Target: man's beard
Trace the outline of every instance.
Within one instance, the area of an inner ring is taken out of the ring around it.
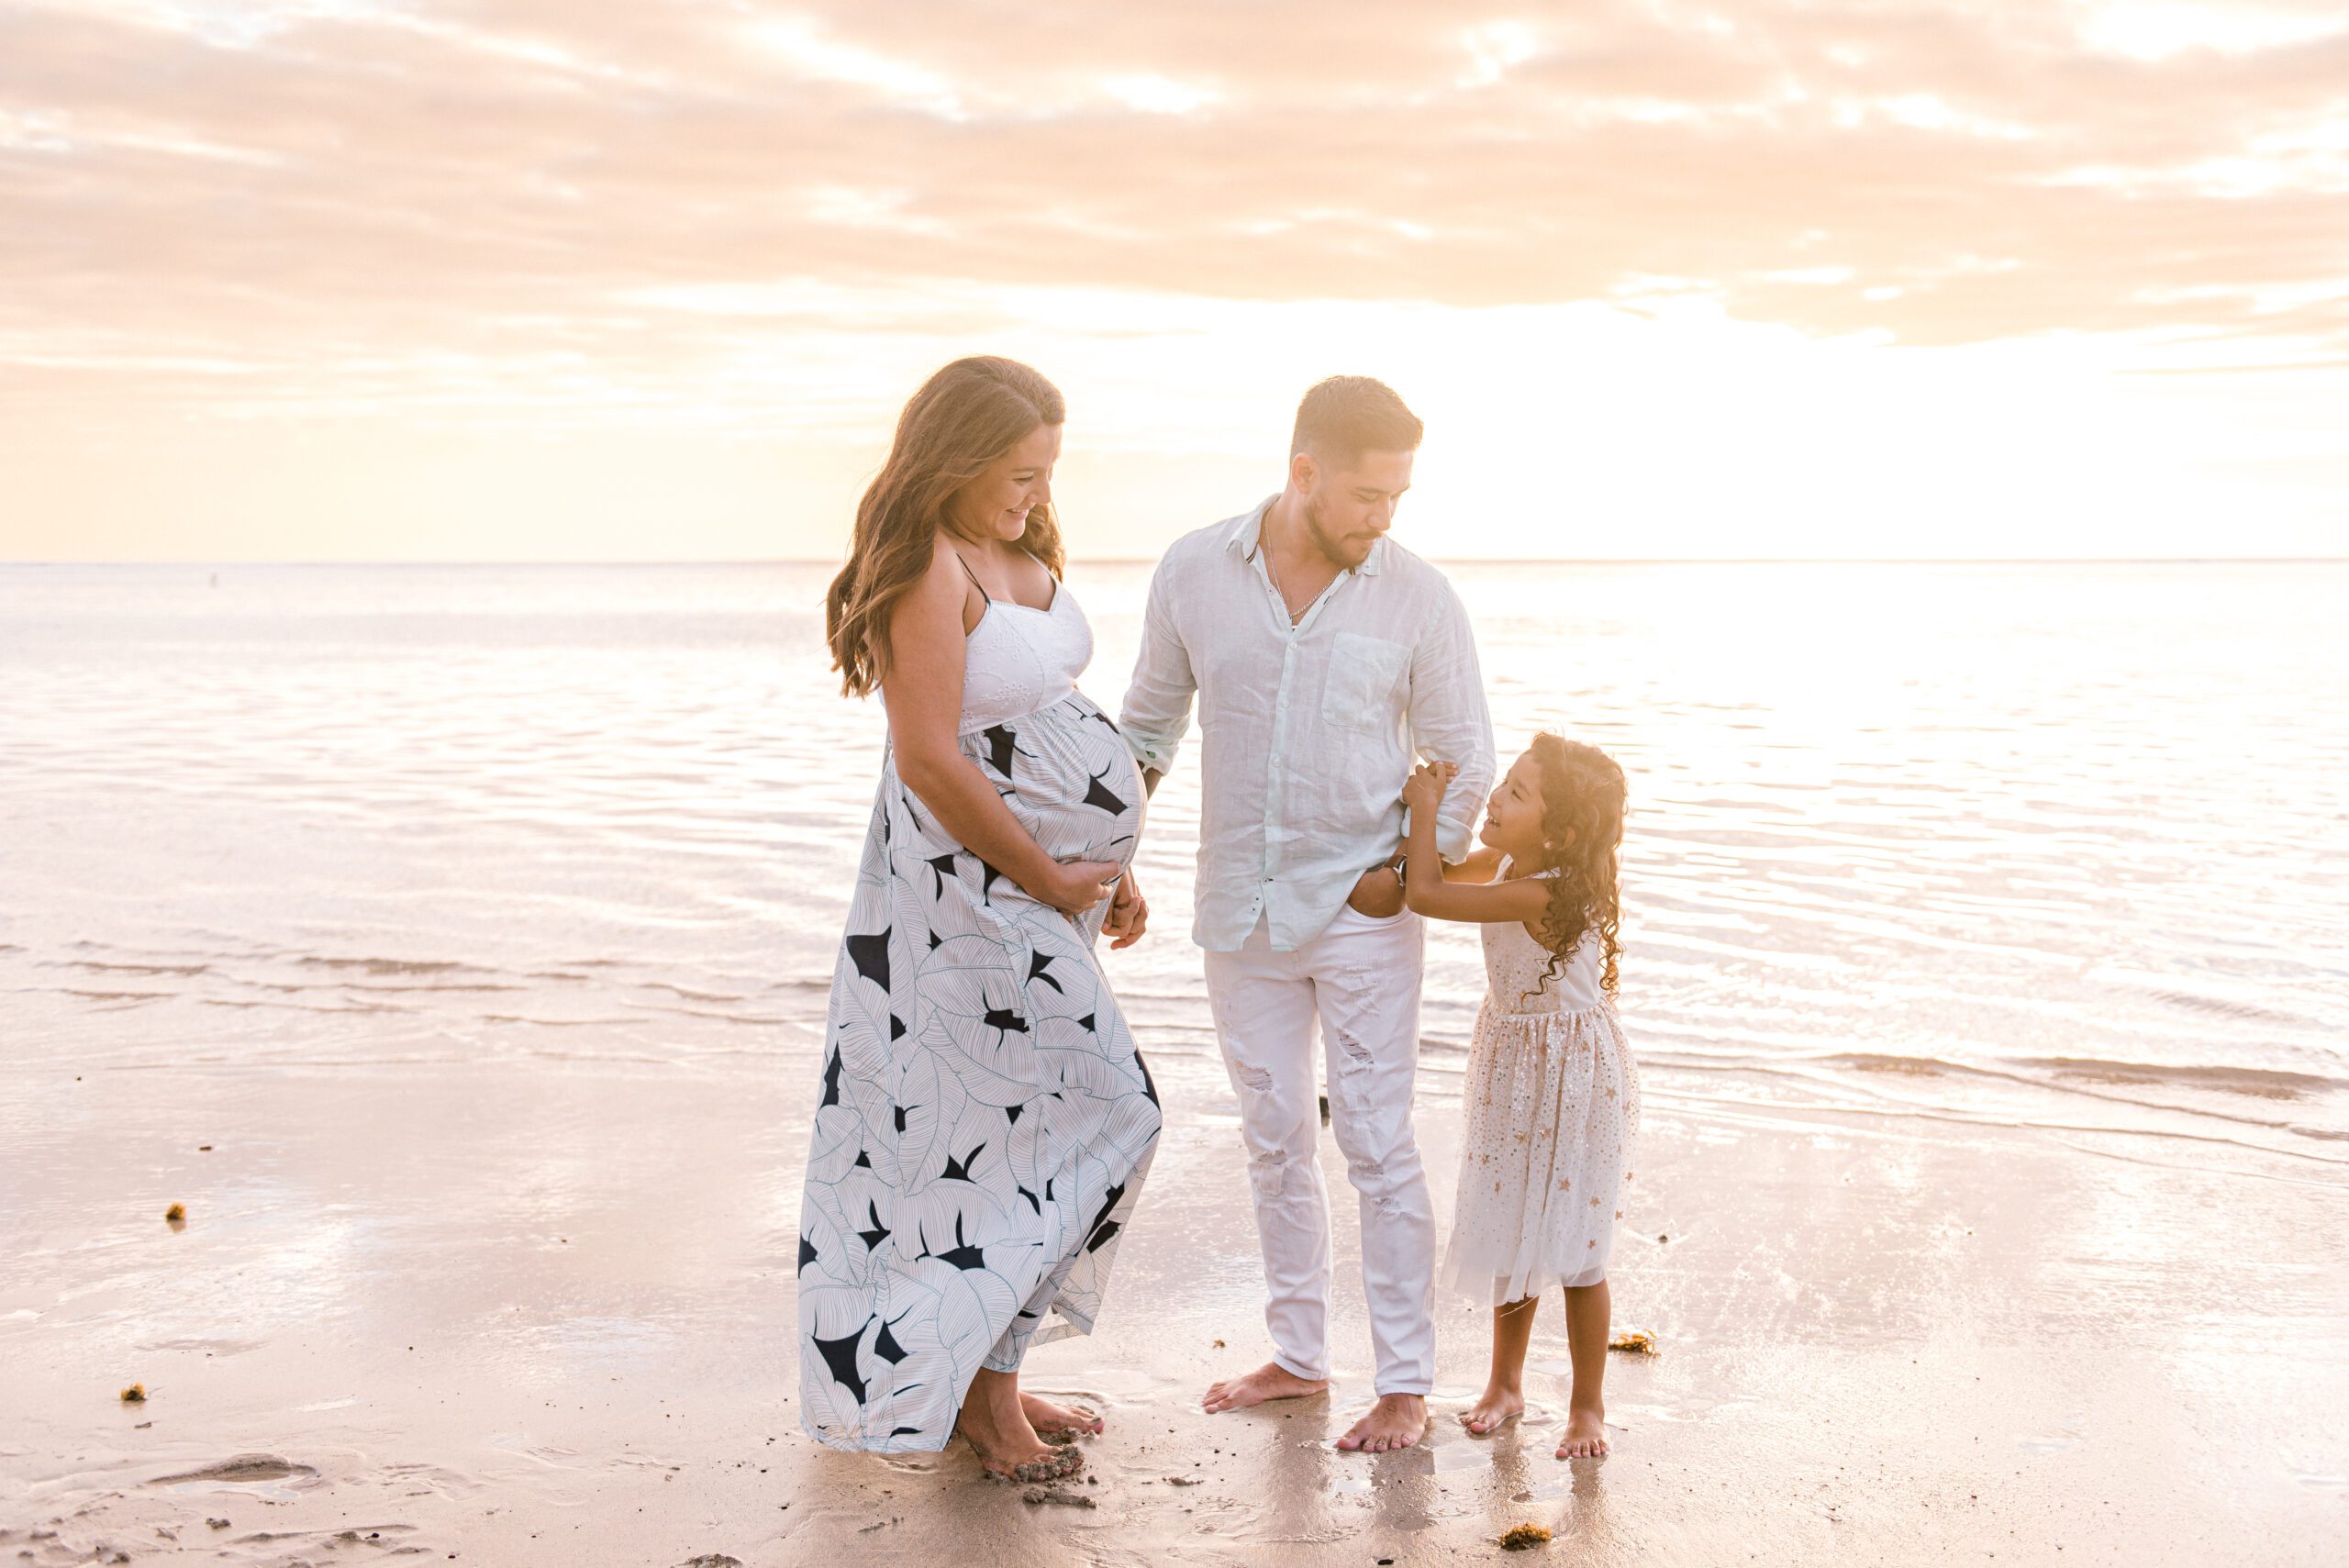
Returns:
[[[1330,563],[1342,570],[1352,570],[1366,559],[1369,547],[1345,536],[1334,534],[1326,526],[1326,510],[1319,496],[1308,496],[1305,501],[1304,518],[1308,539]]]

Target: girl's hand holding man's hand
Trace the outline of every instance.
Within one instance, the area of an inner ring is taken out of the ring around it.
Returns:
[[[1398,867],[1383,864],[1364,873],[1346,900],[1350,908],[1375,918],[1388,918],[1401,912],[1405,899],[1404,878]],[[1415,820],[1432,820],[1458,768],[1452,762],[1430,762],[1418,768],[1403,788],[1402,800]]]

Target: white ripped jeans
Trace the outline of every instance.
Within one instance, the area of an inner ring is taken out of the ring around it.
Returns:
[[[1422,919],[1409,913],[1378,921],[1342,906],[1325,930],[1293,952],[1275,952],[1262,921],[1241,951],[1204,955],[1208,995],[1241,1118],[1268,1290],[1266,1320],[1277,1363],[1302,1378],[1330,1376],[1327,1335],[1331,1263],[1328,1198],[1319,1159],[1319,1111],[1314,1065],[1316,1025],[1324,1042],[1331,1127],[1359,1199],[1363,1273],[1375,1356],[1378,1394],[1428,1394],[1435,1367],[1432,1309],[1435,1229],[1431,1198],[1411,1122],[1423,951]]]

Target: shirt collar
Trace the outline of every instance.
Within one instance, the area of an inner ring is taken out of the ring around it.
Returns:
[[[1243,562],[1253,562],[1257,553],[1264,515],[1279,497],[1275,495],[1268,497],[1250,511],[1232,519],[1225,543],[1226,549],[1237,554]]]
[[[1253,562],[1258,555],[1264,515],[1280,497],[1276,495],[1267,498],[1249,512],[1234,519],[1224,547],[1245,562]],[[1383,536],[1375,544],[1362,563],[1349,570],[1361,575],[1375,575],[1380,573],[1388,540]]]

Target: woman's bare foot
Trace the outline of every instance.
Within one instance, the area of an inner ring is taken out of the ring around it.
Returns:
[[[1203,1398],[1203,1408],[1210,1414],[1248,1407],[1274,1399],[1302,1397],[1328,1392],[1329,1381],[1300,1378],[1275,1362],[1269,1362],[1251,1373],[1213,1384]]]
[[[1105,1429],[1104,1420],[1084,1406],[1062,1406],[1024,1391],[1019,1397],[1022,1413],[1041,1440],[1050,1444],[1063,1444],[1074,1441],[1078,1437],[1101,1434]]]
[[[1605,1434],[1603,1410],[1592,1407],[1575,1407],[1569,1411],[1565,1432],[1555,1452],[1555,1457],[1561,1460],[1580,1457],[1604,1457],[1610,1451]]]
[[[1427,1422],[1425,1400],[1421,1396],[1396,1394],[1380,1396],[1369,1411],[1335,1442],[1340,1451],[1382,1452],[1413,1446],[1426,1433]]]
[[[1082,1470],[1085,1458],[1080,1448],[1046,1444],[1023,1413],[1015,1376],[982,1370],[974,1379],[957,1418],[956,1432],[967,1440],[988,1473],[1021,1484],[1048,1483],[1065,1479]]]
[[[1515,1419],[1524,1412],[1525,1405],[1521,1392],[1488,1385],[1473,1408],[1460,1415],[1461,1422],[1472,1435],[1480,1437],[1489,1435],[1508,1421]]]

